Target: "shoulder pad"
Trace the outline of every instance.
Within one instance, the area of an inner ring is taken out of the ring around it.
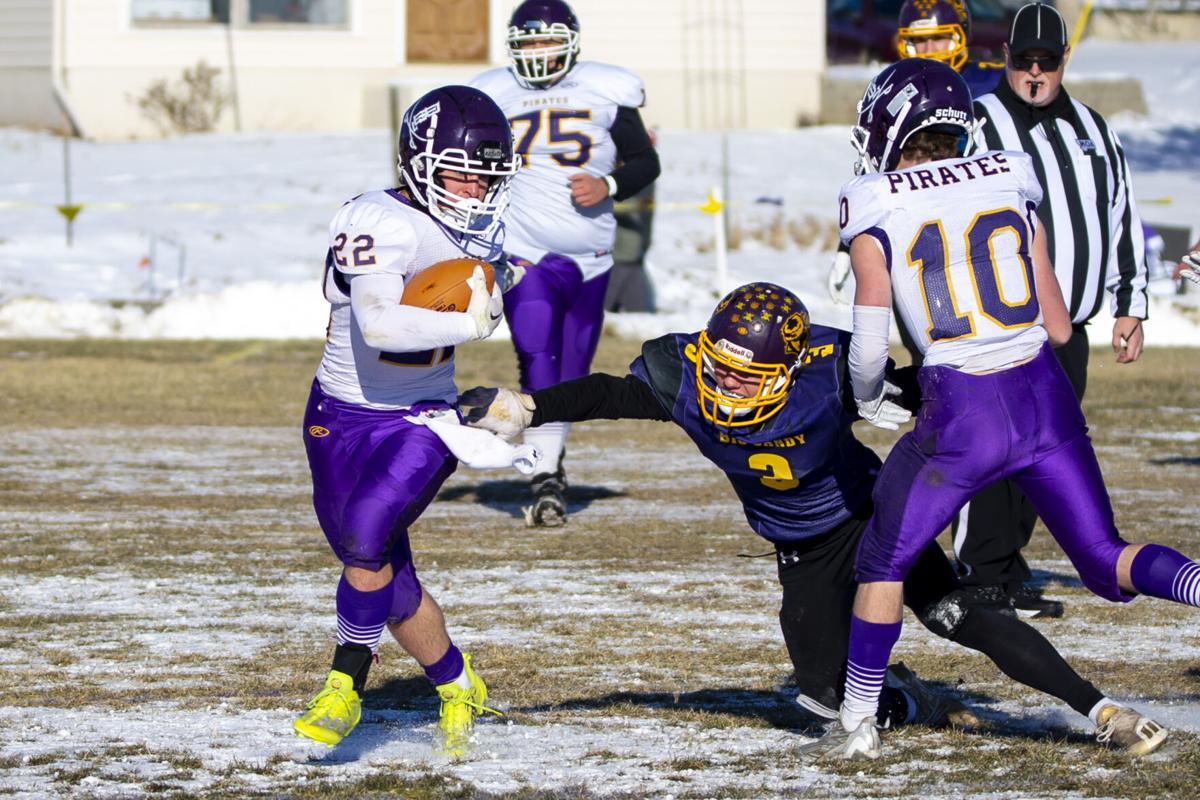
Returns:
[[[415,257],[419,236],[409,215],[418,212],[395,201],[382,192],[371,192],[360,196],[342,206],[331,223],[329,233],[329,248],[338,271],[348,275],[373,273],[408,274]]]
[[[881,226],[886,216],[885,209],[879,200],[877,190],[883,175],[876,173],[856,177],[842,186],[839,198],[839,220],[840,238],[843,243],[849,245],[855,237],[871,228]]]
[[[465,84],[471,86],[487,93],[503,87],[508,83],[515,83],[511,78],[511,74],[508,67],[498,67],[481,72]]]
[[[645,378],[659,400],[668,411],[674,407],[680,388],[683,377],[685,364],[681,356],[678,337],[672,333],[643,343],[640,359],[644,366]]]
[[[604,63],[587,61],[579,63],[576,78],[590,89],[619,106],[639,108],[645,104],[645,93],[644,82],[635,74],[621,67]]]

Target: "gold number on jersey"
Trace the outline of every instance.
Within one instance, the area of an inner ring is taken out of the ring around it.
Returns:
[[[768,488],[780,491],[786,491],[796,488],[799,484],[799,480],[794,478],[788,461],[783,457],[775,454],[765,453],[755,453],[748,458],[748,466],[752,469],[769,473],[760,478],[760,482]]]
[[[963,233],[970,277],[979,312],[998,326],[1008,329],[1027,327],[1037,322],[1040,312],[1036,296],[1027,220],[1011,207],[977,213]],[[930,324],[926,331],[931,341],[944,341],[975,336],[977,328],[973,314],[958,310],[958,298],[950,277],[946,233],[941,220],[933,220],[921,226],[907,251],[908,266],[918,268],[923,299]],[[997,258],[993,238],[1006,233],[1015,237],[1015,257],[1025,284],[1024,296],[1014,302],[1004,296],[1001,281],[1001,266],[1011,266],[1012,261]]]
[[[587,133],[565,127],[573,121],[590,121],[592,114],[591,110],[551,109],[547,108],[512,117],[510,121],[516,142],[515,149],[522,157],[522,166],[530,165],[530,152],[541,130],[546,128],[546,141],[548,145],[575,144],[578,148],[573,152],[548,154],[561,167],[581,168],[590,160],[593,141]]]

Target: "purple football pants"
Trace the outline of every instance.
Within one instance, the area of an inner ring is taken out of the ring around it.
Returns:
[[[588,374],[601,334],[604,312],[604,299],[609,278],[608,272],[584,282],[577,263],[565,256],[550,252],[529,269],[521,282],[504,296],[505,311],[518,359],[521,390],[529,392]]]
[[[902,436],[884,463],[874,490],[875,513],[864,534],[856,562],[858,582],[901,581],[924,548],[949,524],[951,518],[977,491],[999,479],[1010,477],[1027,496],[1089,589],[1110,601],[1129,601],[1117,585],[1116,562],[1126,544],[1117,533],[1111,504],[1080,407],[1066,375],[1047,344],[1031,362],[999,372],[977,376],[945,367],[923,367],[919,374],[923,400],[914,430]]]
[[[420,585],[414,572],[407,530],[433,499],[443,482],[457,468],[457,461],[429,428],[403,420],[425,408],[446,406],[442,403],[420,404],[404,411],[382,411],[349,404],[326,395],[314,380],[304,419],[304,439],[313,482],[313,501],[318,520],[333,551],[344,565],[377,570],[390,563],[396,576],[393,582],[395,595],[389,619],[404,619],[411,615],[420,599]]]

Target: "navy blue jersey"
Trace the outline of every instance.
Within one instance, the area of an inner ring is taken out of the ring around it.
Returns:
[[[698,334],[673,334],[645,343],[642,355],[630,365],[633,375],[650,386],[675,423],[686,432],[703,454],[727,475],[744,508],[748,522],[754,531],[772,542],[787,543],[829,532],[868,501],[881,462],[876,455],[854,437],[850,425],[858,418],[852,407],[847,408],[843,353],[849,346],[850,332],[814,325],[806,365],[799,371],[782,410],[756,431],[731,433],[702,417],[697,400],[694,376]]]
[[[960,72],[961,76],[967,84],[972,97],[976,99],[995,90],[1004,74],[1004,63],[979,62],[966,64]]]

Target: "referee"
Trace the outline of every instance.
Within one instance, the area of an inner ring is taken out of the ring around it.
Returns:
[[[1147,317],[1147,270],[1141,221],[1135,205],[1125,155],[1116,134],[1098,113],[1074,99],[1061,87],[1065,65],[1070,55],[1065,23],[1055,7],[1031,2],[1017,11],[1006,47],[1005,78],[992,93],[975,100],[975,116],[988,118],[978,142],[987,149],[1023,151],[1031,156],[1045,197],[1037,213],[1047,232],[1050,255],[1072,318],[1074,336],[1056,352],[1080,400],[1085,392],[1089,351],[1086,323],[1099,311],[1106,287],[1112,294],[1112,346],[1119,364],[1136,362],[1143,349],[1142,321]],[[1063,615],[1062,602],[1043,598],[1040,592],[1026,585],[1032,574],[1019,551],[1029,541],[1037,515],[1012,482],[1002,481],[983,490],[961,511],[955,525],[954,547],[961,579],[978,603],[1033,616],[1054,617]]]

